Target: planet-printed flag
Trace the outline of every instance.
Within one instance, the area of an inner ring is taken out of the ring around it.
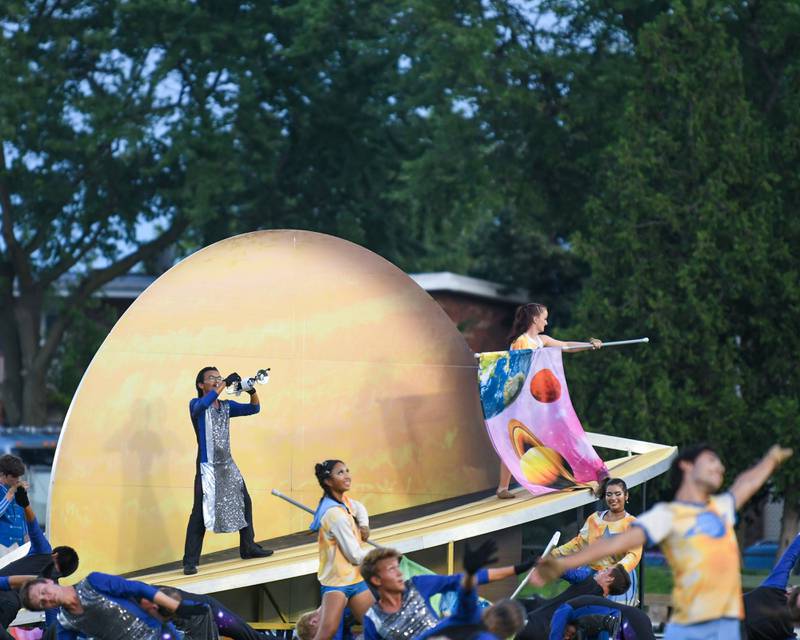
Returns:
[[[608,475],[608,470],[590,443],[573,408],[564,374],[561,349],[543,348],[534,350],[519,350],[479,354],[479,385],[484,417],[491,440],[501,458],[518,482],[534,495],[583,484],[600,481]]]

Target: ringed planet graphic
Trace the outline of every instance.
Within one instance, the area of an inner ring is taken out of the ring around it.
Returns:
[[[553,488],[562,488],[575,485],[576,481],[569,465],[558,452],[544,445],[532,432],[528,427],[518,420],[512,419],[509,423],[509,435],[515,452],[519,459],[520,468],[525,478],[531,483]]]

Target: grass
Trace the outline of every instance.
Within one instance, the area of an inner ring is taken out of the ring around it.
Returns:
[[[669,568],[648,566],[645,573],[645,602],[648,594],[657,595],[667,595],[671,593],[673,583],[672,574]],[[537,589],[529,585],[521,592],[521,597],[538,594],[548,598],[557,595],[567,588],[567,583],[560,581],[547,585],[541,589]],[[742,574],[742,590],[747,591],[756,587],[766,578],[769,572],[744,570]],[[789,584],[796,585],[800,584],[800,576],[792,575]]]

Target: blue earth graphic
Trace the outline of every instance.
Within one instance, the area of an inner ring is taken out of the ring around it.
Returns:
[[[533,351],[528,349],[482,355],[479,361],[479,380],[481,401],[485,419],[492,418],[500,413],[517,398],[522,389],[531,366]]]

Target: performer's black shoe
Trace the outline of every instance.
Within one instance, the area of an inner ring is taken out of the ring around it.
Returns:
[[[256,544],[254,544],[244,549],[240,549],[240,555],[242,559],[258,558],[269,557],[274,553],[273,550],[265,549]]]
[[[183,568],[183,573],[186,575],[193,575],[198,573],[197,567],[193,565],[184,565]]]

